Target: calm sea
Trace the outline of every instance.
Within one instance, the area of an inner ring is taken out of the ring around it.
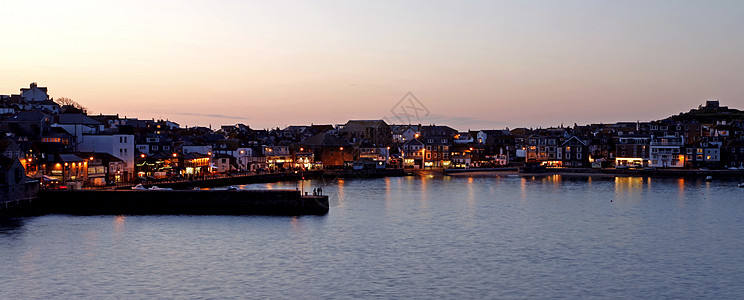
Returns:
[[[308,191],[321,185],[333,203],[329,215],[306,217],[227,216],[79,216],[53,215],[8,221],[0,224],[0,299],[241,298],[298,299],[355,298],[406,299],[597,298],[645,298],[743,299],[744,291],[744,189],[737,188],[738,181],[645,178],[569,177],[556,175],[545,177],[492,176],[422,177],[312,181],[251,185],[244,188],[299,188]]]

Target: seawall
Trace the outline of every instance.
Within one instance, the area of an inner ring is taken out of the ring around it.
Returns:
[[[328,196],[304,196],[295,190],[115,190],[90,190],[68,191],[42,190],[33,205],[42,213],[84,215],[196,215],[326,215],[329,210]]]
[[[579,168],[548,168],[544,173],[569,174],[573,173],[592,174],[604,174],[620,176],[639,176],[662,177],[703,177],[712,176],[713,178],[732,177],[744,177],[744,170],[700,170],[678,169],[601,169]]]

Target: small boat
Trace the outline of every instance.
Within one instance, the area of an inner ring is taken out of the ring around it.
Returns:
[[[137,190],[147,190],[147,188],[145,187],[140,183],[130,189]]]
[[[744,183],[741,183],[739,184],[738,185],[739,188],[744,188]]]
[[[706,179],[704,180],[709,182],[713,180],[713,177],[712,176],[708,176],[705,178]]]
[[[230,186],[226,189],[229,190],[239,190],[239,188],[234,186]]]
[[[172,188],[161,188],[157,186],[151,186],[153,187],[149,188],[149,190],[172,190]]]

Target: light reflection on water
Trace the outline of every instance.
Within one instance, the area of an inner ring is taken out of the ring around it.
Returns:
[[[309,191],[320,186],[331,199],[331,210],[328,216],[299,217],[225,216],[98,216],[84,217],[53,215],[0,223],[0,294],[6,299],[45,298],[420,298],[742,298],[744,294],[744,240],[738,237],[744,228],[744,189],[736,188],[736,182],[627,177],[554,176],[516,176],[410,177],[374,179],[316,180],[248,185],[241,188],[302,189]]]

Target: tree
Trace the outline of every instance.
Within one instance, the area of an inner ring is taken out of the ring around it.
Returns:
[[[60,97],[55,100],[54,101],[61,106],[62,113],[63,112],[68,112],[66,111],[75,112],[79,111],[82,112],[86,112],[87,110],[88,109],[72,99],[64,97]]]

